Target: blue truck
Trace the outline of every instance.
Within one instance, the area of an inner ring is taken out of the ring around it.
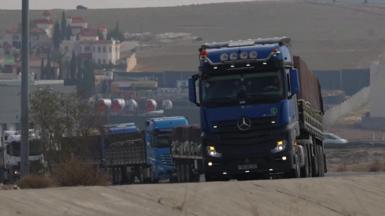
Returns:
[[[200,114],[202,135],[203,163],[203,171],[207,180],[219,180],[231,178],[253,178],[261,175],[293,177],[323,176],[326,171],[326,163],[323,144],[323,135],[322,120],[324,111],[319,82],[300,57],[291,55],[290,48],[290,37],[276,37],[239,41],[232,41],[220,43],[208,43],[201,46],[199,50],[199,73],[192,76],[189,82],[189,100],[200,107]]]
[[[145,128],[142,132],[134,123],[128,123],[105,125],[103,131],[100,135],[81,137],[67,137],[62,141],[63,149],[57,154],[63,156],[67,155],[70,157],[75,158],[106,170],[110,174],[113,184],[140,183],[145,183],[156,182],[164,180],[172,181],[176,178],[174,165],[170,155],[171,147],[171,136],[174,128],[188,125],[188,120],[184,117],[160,117],[147,119]]]
[[[147,154],[147,161],[149,168],[147,177],[149,178],[151,182],[157,182],[163,180],[175,181],[176,177],[175,172],[175,167],[171,155],[171,147],[172,135],[174,128],[186,126],[189,124],[188,120],[184,117],[159,117],[157,118],[152,118],[147,120],[145,130],[145,138]]]

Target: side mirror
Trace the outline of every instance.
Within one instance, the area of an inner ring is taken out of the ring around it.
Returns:
[[[198,106],[199,106],[200,102],[200,96],[199,92],[200,88],[200,81],[198,75],[194,75],[188,80],[189,94],[189,99],[190,101]]]
[[[299,74],[297,70],[292,68],[291,70],[290,68],[290,79],[291,91],[292,95],[297,94],[300,92],[300,85],[299,78]]]

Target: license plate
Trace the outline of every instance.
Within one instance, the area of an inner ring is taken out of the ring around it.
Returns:
[[[242,165],[238,165],[238,169],[240,170],[244,170],[257,169],[257,164],[244,164]]]

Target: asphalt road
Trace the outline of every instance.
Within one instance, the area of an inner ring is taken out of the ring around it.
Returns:
[[[0,211],[2,216],[18,215],[39,216],[80,215],[85,216],[126,215],[163,215],[167,216],[180,215],[193,215],[197,216],[212,215],[230,216],[239,215],[293,215],[297,216],[320,215],[330,216],[335,215],[371,215],[376,216],[385,215],[385,174],[353,174],[345,176],[331,176],[320,178],[272,180],[215,182],[204,183],[170,184],[142,185],[114,186],[104,187],[82,187],[56,188],[36,190],[0,191]]]

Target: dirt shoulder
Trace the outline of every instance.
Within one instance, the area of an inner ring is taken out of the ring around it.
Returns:
[[[87,187],[59,188],[40,190],[0,191],[0,208],[2,216],[15,215],[44,216],[67,215],[88,215],[92,216],[105,215],[163,215],[167,216],[178,215],[298,215],[385,215],[383,204],[385,200],[385,174],[373,175],[315,178],[311,179],[275,180],[247,181],[239,182],[235,181],[225,182],[180,184],[138,185],[111,187]]]

